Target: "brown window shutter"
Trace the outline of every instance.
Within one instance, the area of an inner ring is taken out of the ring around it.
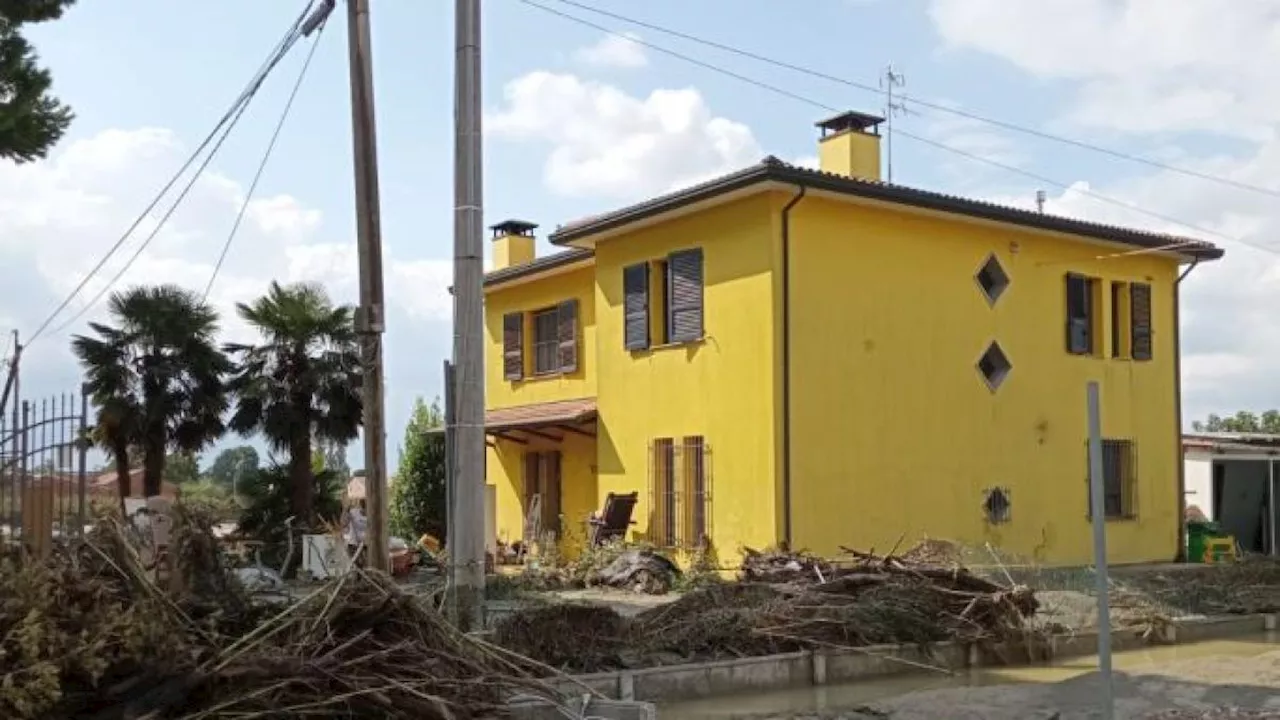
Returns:
[[[1132,283],[1130,287],[1131,297],[1131,351],[1133,360],[1151,360],[1153,355],[1152,338],[1152,321],[1151,286],[1147,284]]]
[[[503,358],[504,378],[510,380],[520,380],[523,376],[524,365],[523,358],[523,335],[524,315],[520,312],[504,314],[503,319]]]
[[[668,260],[668,270],[670,277],[667,302],[671,342],[688,342],[701,339],[704,333],[703,322],[703,303],[704,287],[703,254],[700,248],[671,253]]]
[[[623,271],[624,301],[624,347],[629,350],[646,349],[649,345],[649,267],[646,262],[626,267]]]
[[[575,372],[578,367],[578,302],[576,298],[560,303],[557,310],[558,334],[558,364],[561,372]]]

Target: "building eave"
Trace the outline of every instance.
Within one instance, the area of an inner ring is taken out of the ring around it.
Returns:
[[[754,187],[781,183],[846,196],[1072,236],[1076,238],[1114,243],[1130,248],[1164,253],[1186,262],[1221,258],[1224,251],[1213,244],[1199,240],[1098,223],[1012,207],[893,184],[853,178],[791,165],[771,157],[758,164],[691,187],[569,225],[552,234],[549,240],[555,244],[588,248],[601,236],[614,233],[635,224],[733,193],[742,193]]]
[[[594,258],[594,251],[589,249],[571,248],[571,249],[536,259],[531,262],[487,273],[483,279],[483,286],[486,290],[563,271],[574,269],[579,266],[589,265]]]

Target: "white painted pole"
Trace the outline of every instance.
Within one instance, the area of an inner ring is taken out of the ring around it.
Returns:
[[[1099,674],[1102,685],[1103,719],[1112,720],[1114,712],[1109,606],[1109,582],[1106,549],[1106,522],[1104,496],[1104,477],[1099,394],[1099,387],[1096,381],[1087,383],[1087,398],[1089,477],[1089,492],[1093,537],[1097,598]]]

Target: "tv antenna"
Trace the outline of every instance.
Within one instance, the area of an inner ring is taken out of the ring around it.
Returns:
[[[895,89],[906,87],[906,78],[904,74],[896,71],[892,63],[886,66],[885,71],[879,81],[880,87],[885,93],[885,104],[884,113],[886,120],[887,148],[886,156],[887,162],[887,182],[893,182],[893,130],[894,116],[899,115],[906,116],[914,113],[907,107],[905,97],[895,95]]]

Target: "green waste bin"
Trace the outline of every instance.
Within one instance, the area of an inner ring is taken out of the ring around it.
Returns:
[[[1206,549],[1206,540],[1225,536],[1218,523],[1210,522],[1187,522],[1187,562],[1194,563],[1203,563]]]

